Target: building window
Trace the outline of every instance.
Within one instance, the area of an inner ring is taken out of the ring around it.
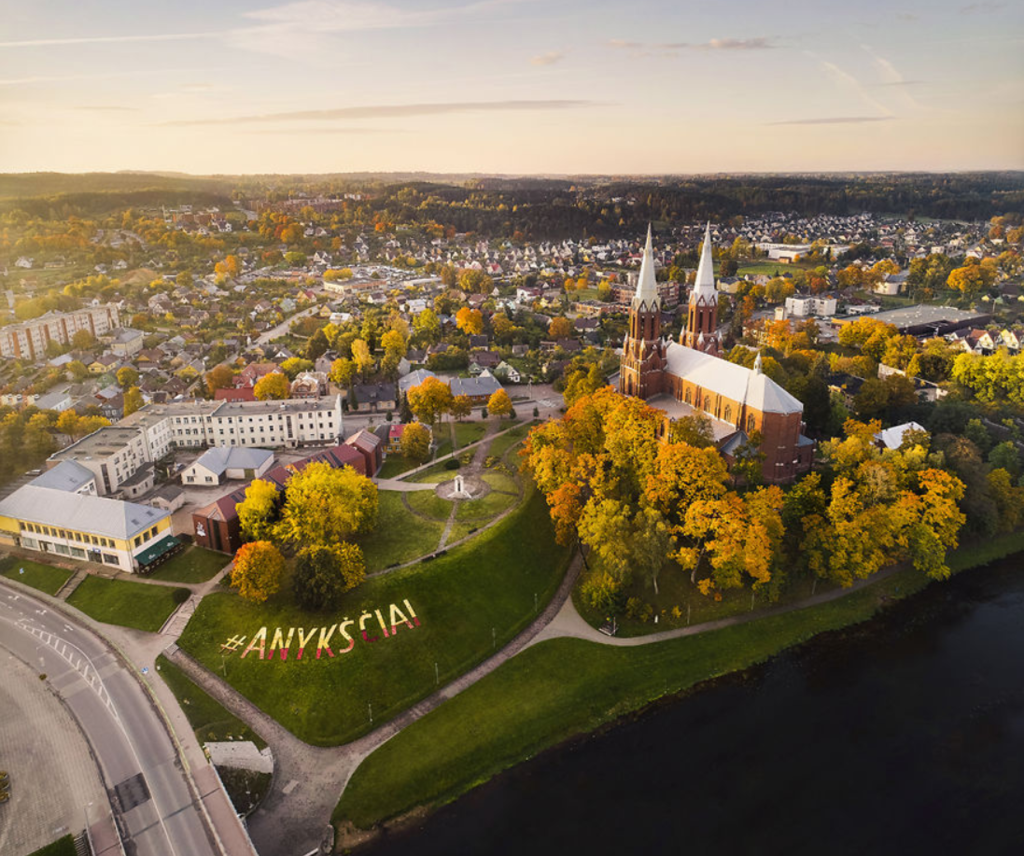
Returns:
[[[725,422],[731,422],[732,413],[730,404],[725,406],[724,413],[724,418],[723,416]]]
[[[119,565],[119,560],[117,556],[112,554],[104,553],[102,557],[104,563],[112,565]]]
[[[79,548],[75,547],[71,547],[70,550],[71,555],[76,558],[83,559],[85,558],[85,551]]]
[[[747,433],[750,434],[754,432],[755,428],[755,417],[753,414],[749,414],[747,421]]]

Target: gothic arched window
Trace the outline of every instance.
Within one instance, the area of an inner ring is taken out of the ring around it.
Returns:
[[[692,389],[686,388],[685,392],[685,396],[684,400],[687,405],[692,405]]]
[[[730,405],[726,405],[724,412],[724,418],[723,416],[725,422],[731,422],[731,416],[732,414]]]
[[[755,431],[755,417],[753,414],[749,414],[747,421],[747,433],[750,434]]]

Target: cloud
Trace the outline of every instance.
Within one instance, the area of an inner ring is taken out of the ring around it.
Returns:
[[[868,45],[862,43],[861,48],[871,57],[874,65],[882,80],[882,85],[888,86],[905,87],[909,83],[890,61],[879,55]],[[915,109],[922,110],[926,108],[917,101],[910,92],[900,88],[899,94],[905,105]]]
[[[891,121],[896,118],[893,116],[856,116],[852,117],[829,117],[787,120],[765,123],[769,126],[798,125],[821,125],[844,124],[856,124]]]
[[[133,107],[114,105],[85,105],[72,108],[81,111],[106,112],[138,112],[139,108]]]
[[[923,85],[928,81],[911,79],[909,80],[886,81],[876,85],[880,86],[891,87],[914,86]]]
[[[808,50],[804,53],[818,61],[820,66],[833,80],[854,93],[866,104],[875,110],[887,116],[891,116],[893,111],[870,95],[866,89],[857,78],[830,62],[821,59]]]
[[[456,6],[445,6],[429,9],[413,10],[378,2],[366,2],[362,0],[297,0],[277,6],[244,13],[244,17],[255,22],[254,26],[233,29],[225,34],[228,44],[245,50],[289,56],[306,56],[327,47],[331,34],[378,30],[427,27],[532,0],[487,0]]]
[[[605,45],[614,49],[631,51],[635,56],[675,55],[684,50],[709,51],[740,51],[773,49],[777,47],[769,37],[754,37],[745,39],[729,38],[714,38],[704,43],[671,42],[651,43],[613,39],[607,41]]]
[[[199,32],[197,33],[162,34],[146,34],[119,36],[92,36],[69,38],[42,39],[0,42],[0,48],[18,48],[113,43],[154,42],[215,38],[224,34],[219,32]]]
[[[363,128],[329,127],[303,128],[300,132],[303,136],[312,135],[365,135],[388,134],[404,134],[410,132],[406,129]],[[248,134],[297,134],[296,128],[266,128],[249,130],[242,132]]]
[[[546,66],[555,64],[565,59],[565,53],[558,51],[549,51],[549,52],[536,56],[531,59],[531,64],[539,66]]]
[[[959,11],[963,14],[982,14],[995,12],[1005,8],[1006,2],[997,2],[997,0],[981,0],[981,2],[974,2],[962,7]]]
[[[491,102],[470,102],[426,103],[391,105],[375,105],[242,116],[218,119],[183,120],[160,123],[174,126],[243,124],[324,120],[358,120],[372,118],[388,118],[486,112],[515,112],[577,109],[598,106],[598,102],[585,100],[507,100]]]

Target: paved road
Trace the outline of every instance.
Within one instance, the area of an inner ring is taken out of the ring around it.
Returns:
[[[0,645],[40,673],[45,673],[51,686],[58,692],[79,722],[95,754],[108,789],[114,791],[115,809],[124,837],[131,840],[140,856],[214,856],[218,853],[209,836],[203,816],[194,803],[175,748],[154,708],[133,676],[108,648],[83,626],[38,600],[4,585],[0,587]]]

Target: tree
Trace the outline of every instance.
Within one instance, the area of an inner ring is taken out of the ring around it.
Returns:
[[[71,408],[60,413],[57,419],[56,426],[57,430],[62,433],[73,438],[81,436],[80,432],[81,428],[81,420],[77,413]]]
[[[96,345],[96,337],[88,330],[83,329],[75,332],[71,339],[71,345],[74,350],[88,350],[92,348]]]
[[[125,366],[118,370],[116,374],[117,383],[125,390],[136,385],[139,380],[139,374],[135,369],[129,366]]]
[[[405,337],[397,330],[393,329],[386,332],[381,339],[381,344],[385,351],[385,358],[396,358],[396,362],[405,357],[407,352],[407,346]]]
[[[407,395],[409,407],[418,419],[433,426],[441,415],[450,411],[453,399],[450,388],[442,381],[435,377],[428,377],[420,384],[409,389]]]
[[[463,306],[456,314],[456,327],[469,335],[476,335],[482,333],[484,328],[483,316],[480,310],[472,309],[467,306]]]
[[[352,382],[354,378],[356,370],[356,365],[354,361],[346,358],[338,358],[331,363],[330,380],[340,387],[348,387]]]
[[[453,397],[450,410],[451,414],[455,419],[460,421],[470,415],[472,410],[472,402],[469,396],[465,395],[459,395]]]
[[[287,399],[290,394],[290,384],[288,378],[284,373],[275,371],[268,374],[257,381],[253,390],[256,399],[261,401],[270,400],[280,400]]]
[[[552,319],[548,328],[548,336],[552,339],[562,339],[570,337],[573,332],[572,324],[569,319],[563,316],[559,316]]]
[[[511,416],[514,412],[512,403],[507,393],[504,389],[499,389],[492,394],[489,399],[487,405],[487,412],[498,417]]]
[[[271,540],[274,536],[274,530],[280,496],[277,486],[268,480],[254,479],[245,490],[245,498],[235,506],[243,536],[249,540]]]
[[[290,357],[282,362],[280,368],[290,380],[294,380],[300,373],[314,370],[314,363],[310,360],[297,357]]]
[[[665,519],[657,510],[648,507],[638,510],[633,522],[634,529],[630,544],[630,552],[634,566],[641,571],[646,578],[650,579],[656,596],[658,592],[658,577],[674,545],[669,526]]]
[[[364,375],[372,369],[374,365],[374,361],[367,342],[362,338],[356,339],[352,342],[352,356],[355,363],[357,372],[361,375]]]
[[[424,462],[428,459],[430,452],[431,434],[429,429],[421,423],[414,422],[404,426],[400,444],[402,455],[408,460],[420,463]]]
[[[365,578],[365,563],[361,549],[354,544],[343,542],[332,546],[318,545],[302,551],[297,558],[293,585],[296,601],[300,607],[310,610],[324,610],[336,608],[340,605],[344,593],[362,582]]]
[[[222,364],[216,366],[206,373],[205,380],[208,392],[211,397],[215,395],[217,390],[227,388],[232,384],[234,375],[232,368],[226,364]]]
[[[279,590],[281,581],[285,568],[285,559],[276,546],[268,541],[255,541],[242,545],[236,553],[231,573],[231,584],[236,587],[243,598],[258,603],[262,603]]]
[[[305,350],[305,355],[308,360],[314,361],[318,359],[329,349],[329,343],[323,328],[318,328],[308,341]]]
[[[995,446],[989,454],[988,461],[994,469],[1002,469],[1008,472],[1011,478],[1015,479],[1020,475],[1021,467],[1020,456],[1016,446],[1012,441],[1006,441]]]
[[[145,403],[140,389],[136,386],[131,386],[124,394],[124,409],[123,411],[125,418],[143,407]]]
[[[67,364],[67,370],[71,375],[73,380],[80,382],[89,376],[90,373],[87,367],[79,360],[73,360]]]
[[[434,311],[428,308],[419,313],[413,321],[413,329],[423,342],[433,344],[439,340],[441,335],[441,326],[438,317]]]
[[[326,463],[312,463],[290,477],[286,486],[286,498],[276,533],[280,540],[303,546],[337,544],[355,535],[370,531],[376,523],[378,501],[376,484],[350,467],[334,468]]]

